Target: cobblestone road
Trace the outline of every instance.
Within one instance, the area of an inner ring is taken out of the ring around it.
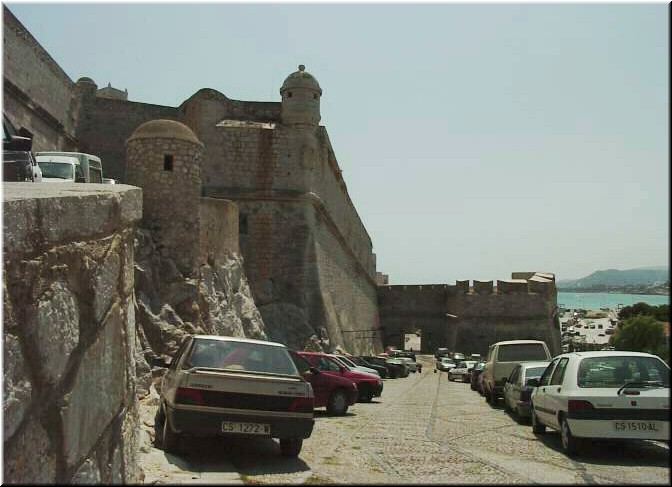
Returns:
[[[555,431],[536,437],[528,424],[518,424],[500,406],[494,409],[467,384],[448,382],[446,373],[433,373],[433,357],[425,356],[419,358],[424,364],[423,372],[402,379],[386,380],[382,397],[369,404],[358,403],[343,417],[330,417],[318,411],[312,437],[306,440],[298,460],[280,457],[278,444],[269,439],[228,441],[220,440],[190,442],[190,453],[178,458],[152,448],[146,448],[145,483],[184,482],[272,484],[335,483],[608,483],[628,484],[653,483],[670,484],[669,447],[659,442],[596,443],[578,459],[570,459],[560,451],[560,437]]]

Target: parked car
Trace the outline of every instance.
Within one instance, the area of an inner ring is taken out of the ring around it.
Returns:
[[[385,367],[387,370],[387,378],[393,378],[404,377],[408,376],[409,372],[408,368],[404,364],[400,362],[395,362],[394,359],[388,359],[381,357],[365,356],[359,357],[364,360],[373,365],[377,365]]]
[[[410,351],[400,350],[395,350],[397,349],[393,350],[390,350],[388,353],[389,357],[400,358],[409,358],[414,362],[416,361],[416,357],[414,352]]]
[[[358,366],[367,367],[375,370],[381,378],[388,378],[388,369],[383,365],[372,363],[362,357],[352,356],[348,358]]]
[[[32,150],[32,134],[26,129],[22,127],[17,130],[7,116],[3,112],[3,181],[12,182],[41,182],[42,178],[42,172],[33,155]]]
[[[456,363],[460,361],[463,361],[467,359],[463,353],[456,352],[454,353],[453,353],[452,357]]]
[[[408,377],[410,373],[410,369],[407,363],[402,360],[398,358],[389,358],[385,361],[387,365],[391,366],[395,369],[395,374],[394,378],[398,377],[403,378]]]
[[[480,362],[482,359],[481,355],[477,353],[474,353],[469,356],[469,360],[475,361],[476,362]]]
[[[450,352],[449,352],[448,348],[440,347],[436,350],[435,357],[438,361],[441,357],[445,356],[449,356]]]
[[[35,157],[42,170],[50,175],[46,182],[74,182],[97,183],[103,183],[103,172],[101,159],[97,156],[89,154],[76,152],[43,151],[35,153]]]
[[[370,402],[375,397],[381,396],[383,388],[383,382],[379,377],[366,373],[355,370],[351,370],[336,358],[327,354],[320,352],[311,352],[297,351],[298,354],[304,358],[314,367],[326,374],[340,376],[352,381],[356,384],[358,391],[358,401],[363,402]]]
[[[513,413],[518,420],[530,417],[530,397],[534,388],[528,384],[531,379],[539,379],[550,362],[548,361],[540,362],[526,362],[516,365],[507,379],[504,385],[503,396],[505,410]]]
[[[456,364],[454,360],[446,356],[443,356],[437,361],[435,366],[437,370],[442,371],[447,371],[456,366]]]
[[[418,367],[416,362],[410,358],[408,357],[396,357],[396,361],[397,360],[404,364],[408,367],[410,372],[416,373],[418,371]]]
[[[486,363],[481,361],[475,364],[472,371],[470,378],[470,384],[471,390],[478,391],[482,394],[479,389],[480,385],[478,382],[481,374]]]
[[[450,381],[458,379],[463,382],[469,382],[469,374],[472,367],[478,362],[474,361],[461,361],[456,364],[456,366],[448,370],[448,380]]]
[[[155,419],[156,438],[166,451],[180,451],[180,437],[186,433],[193,436],[264,437],[279,438],[282,456],[298,457],[304,439],[311,436],[314,423],[313,413],[314,395],[312,387],[299,373],[286,347],[279,343],[233,337],[194,335],[186,338],[176,352],[162,380],[159,405]],[[168,366],[164,361],[158,361],[154,365]]]
[[[358,391],[355,383],[348,379],[334,375],[322,373],[301,356],[295,351],[290,351],[290,355],[301,376],[310,383],[313,389],[314,397],[314,408],[326,407],[328,413],[334,415],[345,415],[349,407],[355,404],[358,398]]]
[[[380,377],[380,375],[378,371],[372,368],[358,365],[351,360],[347,357],[343,355],[337,354],[329,354],[336,358],[352,370],[356,370],[362,372],[371,374]]]
[[[533,340],[513,340],[511,341],[504,341],[495,343],[490,346],[484,369],[482,373],[482,382],[484,395],[490,404],[494,406],[498,398],[502,396],[505,379],[509,376],[516,363],[544,361],[551,361],[551,356],[547,346],[543,341]]]
[[[543,433],[546,427],[560,431],[563,449],[569,456],[578,453],[583,443],[596,438],[627,440],[648,439],[669,441],[670,370],[668,365],[657,356],[647,353],[623,351],[591,351],[562,354],[554,358],[537,382],[533,380],[531,385],[537,385],[531,395],[532,407],[532,429],[535,434]]]

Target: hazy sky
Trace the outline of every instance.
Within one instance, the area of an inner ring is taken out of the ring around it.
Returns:
[[[457,279],[506,279],[512,271],[551,271],[560,279],[578,278],[600,269],[669,265],[669,8],[667,4],[292,4],[35,4],[6,2],[10,9],[73,80],[88,75],[100,85],[129,90],[129,100],[175,107],[201,88],[213,88],[237,100],[280,101],[279,89],[285,77],[303,64],[322,86],[321,113],[353,201],[371,237],[379,271],[390,275],[390,284],[453,283]]]

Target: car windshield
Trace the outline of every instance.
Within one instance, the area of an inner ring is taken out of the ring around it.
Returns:
[[[245,342],[202,339],[195,339],[195,343],[185,367],[200,367],[287,375],[298,375],[297,369],[290,357],[288,351],[283,347]]]
[[[519,344],[514,344],[500,345],[498,353],[497,360],[501,362],[541,361],[550,359],[547,355],[546,351],[541,343],[521,343]]]
[[[42,172],[42,176],[45,178],[75,179],[74,166],[70,164],[57,163],[51,162],[39,162],[38,164]]]
[[[639,386],[654,385],[661,385],[669,388],[670,380],[670,369],[660,360],[654,357],[622,355],[624,356],[611,356],[584,358],[579,365],[577,380],[579,388],[620,388],[629,383],[635,383]]]
[[[443,363],[453,363],[453,360],[449,358],[442,358],[441,361]]]

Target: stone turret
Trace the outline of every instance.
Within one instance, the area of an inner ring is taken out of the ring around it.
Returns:
[[[181,272],[185,275],[192,275],[199,262],[199,241],[200,231],[199,220],[200,204],[202,144],[190,128],[179,122],[172,120],[153,120],[140,125],[126,142],[127,151],[126,170],[128,183],[143,188],[143,219],[144,225],[154,230],[156,239],[165,256],[173,259]]]
[[[287,77],[280,89],[280,93],[282,97],[281,108],[281,119],[283,124],[313,127],[317,127],[321,119],[320,112],[320,99],[322,91],[316,78],[307,72],[304,65],[299,65],[298,70]]]

